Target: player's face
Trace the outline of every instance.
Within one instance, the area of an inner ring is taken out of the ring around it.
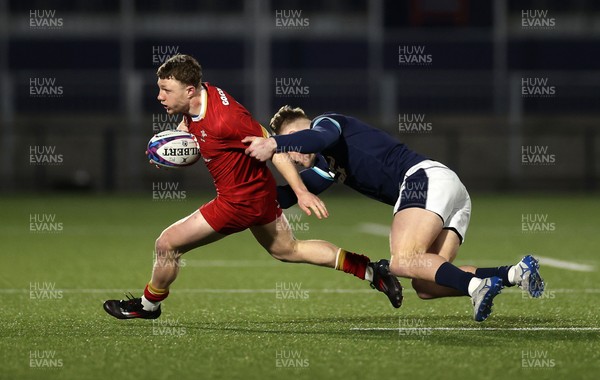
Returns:
[[[163,106],[168,114],[188,113],[190,106],[190,89],[193,90],[193,86],[187,86],[177,80],[172,78],[162,79],[159,78],[157,82],[159,88],[159,92],[157,98]]]

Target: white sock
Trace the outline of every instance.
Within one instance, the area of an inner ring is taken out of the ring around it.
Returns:
[[[373,269],[371,266],[367,266],[365,273],[365,280],[372,282],[373,280]]]
[[[515,285],[516,283],[516,272],[517,266],[513,266],[509,269],[508,274],[508,279],[510,283],[510,284]]]
[[[479,278],[475,277],[473,277],[470,281],[468,287],[468,292],[471,297],[473,293],[483,280]]]
[[[157,310],[160,305],[160,301],[158,302],[152,302],[147,299],[146,298],[146,297],[142,295],[141,300],[142,306],[143,304],[143,309],[147,311],[153,311]]]

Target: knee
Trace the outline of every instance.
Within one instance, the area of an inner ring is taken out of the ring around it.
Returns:
[[[289,262],[293,261],[291,258],[294,254],[297,248],[297,241],[295,240],[288,244],[275,244],[267,248],[267,250],[272,257],[280,261],[285,262]]]
[[[156,239],[155,244],[155,254],[157,258],[170,259],[178,259],[184,252],[179,252],[178,248],[173,245],[169,236],[169,232],[163,231],[160,236]]]
[[[165,252],[172,251],[173,247],[170,243],[169,238],[167,233],[164,232],[156,239],[155,244],[155,251],[158,252]]]
[[[426,300],[430,299],[435,298],[430,292],[428,292],[427,288],[424,283],[424,281],[416,279],[411,280],[411,284],[417,295],[420,299]]]
[[[397,276],[411,277],[411,272],[410,268],[423,266],[423,255],[425,252],[425,250],[412,249],[410,250],[401,250],[396,252],[392,252],[392,256],[390,264],[390,268],[391,272]]]

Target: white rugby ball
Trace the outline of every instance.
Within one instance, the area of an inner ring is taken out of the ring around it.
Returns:
[[[152,137],[149,142],[147,148],[147,155],[150,160],[157,165],[169,168],[177,168],[189,166],[193,164],[199,160],[201,156],[197,140],[194,135],[187,132],[175,130],[167,130],[159,133]]]

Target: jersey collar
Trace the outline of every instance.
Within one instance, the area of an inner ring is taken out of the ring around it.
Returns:
[[[208,90],[206,87],[204,83],[202,83],[201,100],[201,109],[199,115],[191,116],[192,121],[196,122],[202,120],[206,115],[208,97],[207,96]]]

